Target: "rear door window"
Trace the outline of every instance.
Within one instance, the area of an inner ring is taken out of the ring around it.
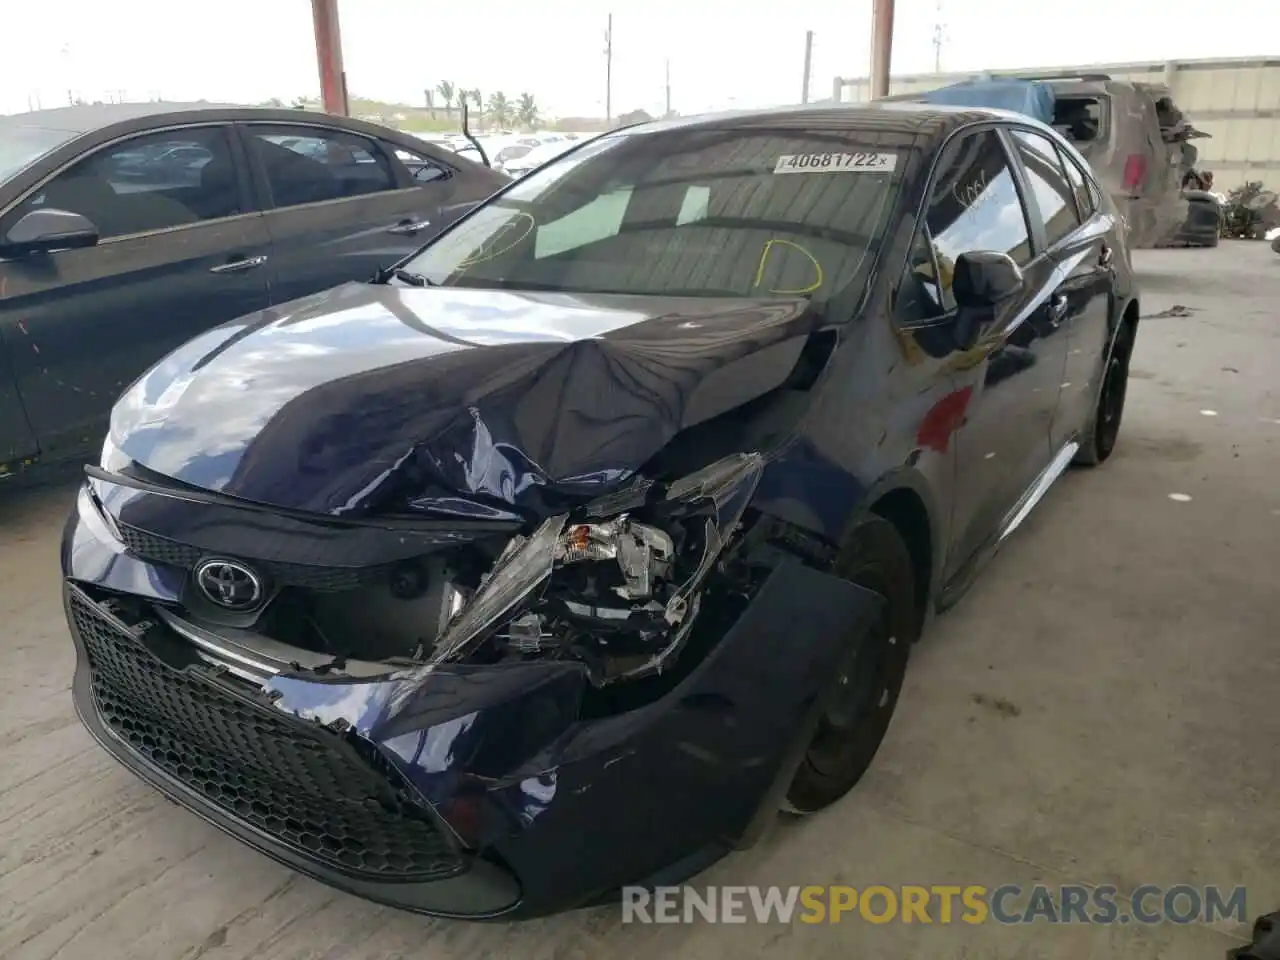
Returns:
[[[343,199],[397,189],[397,182],[389,160],[373,140],[343,131],[319,128],[291,127],[273,127],[253,124],[247,127],[249,147],[267,181],[276,208]]]
[[[1076,206],[1075,194],[1054,143],[1043,135],[1026,129],[1012,129],[1013,141],[1031,190],[1032,205],[1043,222],[1047,243],[1050,247],[1071,234],[1080,224]]]
[[[1071,183],[1078,212],[1082,222],[1086,221],[1098,210],[1097,199],[1088,179],[1072,158],[1061,154],[1063,162],[1063,166]]]

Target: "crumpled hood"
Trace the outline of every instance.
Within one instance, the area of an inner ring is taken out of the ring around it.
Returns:
[[[156,473],[205,489],[280,507],[344,516],[421,509],[487,516],[485,505],[536,509],[547,498],[595,496],[622,483],[681,430],[730,410],[785,382],[817,320],[804,299],[706,299],[567,294],[350,284],[216,328],[184,345],[150,370],[123,395],[112,413],[111,444],[121,453]]]

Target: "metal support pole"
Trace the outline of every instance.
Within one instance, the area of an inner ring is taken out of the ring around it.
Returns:
[[[328,113],[347,116],[349,109],[342,53],[338,9],[338,0],[312,0],[313,21],[323,109]]]
[[[894,0],[873,0],[872,48],[871,53],[870,94],[872,100],[888,96],[889,92],[891,56],[894,15]]]
[[[605,38],[606,78],[606,93],[605,97],[606,115],[606,126],[612,126],[612,71],[613,49],[612,13],[610,13],[607,19]]]
[[[801,103],[809,103],[811,75],[812,51],[814,35],[813,31],[806,31],[803,66],[802,97]]]

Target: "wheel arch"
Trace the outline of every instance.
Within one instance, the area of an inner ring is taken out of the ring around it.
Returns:
[[[869,489],[860,506],[850,518],[848,527],[850,531],[865,517],[872,515],[891,522],[902,538],[911,557],[915,580],[917,609],[922,622],[932,606],[940,576],[940,566],[944,551],[938,548],[945,542],[939,519],[941,514],[932,490],[924,477],[910,468],[905,468],[884,477]]]

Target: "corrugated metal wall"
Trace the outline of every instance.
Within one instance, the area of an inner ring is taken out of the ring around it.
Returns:
[[[1132,63],[995,71],[999,74],[1035,74],[1047,77],[1078,75],[1082,73],[1106,73],[1117,79],[1161,83],[1169,87],[1176,102],[1196,125],[1213,137],[1194,141],[1200,153],[1200,167],[1215,172],[1215,186],[1224,191],[1247,180],[1261,180],[1269,189],[1280,190],[1280,59],[1246,59]],[[924,91],[979,76],[973,73],[955,74],[942,73],[893,77],[890,86],[890,94]],[[845,102],[864,102],[870,99],[870,80],[836,78],[833,95]]]

